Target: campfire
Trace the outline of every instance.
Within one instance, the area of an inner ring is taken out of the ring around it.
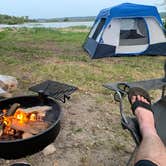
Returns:
[[[45,120],[46,114],[48,111],[52,109],[52,107],[50,106],[45,105],[43,106],[37,106],[26,108],[22,108],[20,104],[18,103],[14,103],[8,110],[3,108],[2,113],[0,116],[0,140],[8,140],[23,139],[31,137],[45,130],[51,125],[50,122],[49,122]]]
[[[70,96],[77,88],[73,86],[61,83],[54,81],[48,80],[33,86],[28,89],[38,95],[32,95],[12,97],[5,99],[0,100],[0,157],[6,159],[16,159],[24,157],[28,155],[31,155],[44,149],[48,145],[54,141],[58,135],[60,131],[61,106],[59,105],[58,101],[62,101],[64,104],[70,97]]]

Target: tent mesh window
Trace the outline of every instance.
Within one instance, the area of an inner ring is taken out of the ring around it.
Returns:
[[[89,37],[95,40],[97,40],[98,37],[101,33],[106,20],[105,18],[102,18],[97,22],[96,23],[93,27],[89,35]]]
[[[144,19],[142,18],[132,18],[128,19],[120,19],[120,34],[119,45],[123,46],[124,45],[141,45],[148,44],[148,33],[146,24]]]

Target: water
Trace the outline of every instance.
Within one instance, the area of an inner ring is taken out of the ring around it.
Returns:
[[[39,27],[50,28],[64,28],[74,26],[84,26],[91,27],[93,24],[93,22],[91,21],[87,22],[57,22],[41,23],[28,23],[20,24],[10,25],[4,24],[0,24],[0,28],[8,28],[6,27],[12,28],[14,27],[19,28],[23,27],[32,28],[37,27],[41,28]]]

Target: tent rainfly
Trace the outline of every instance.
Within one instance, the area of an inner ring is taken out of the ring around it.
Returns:
[[[156,7],[154,6],[150,6],[128,3],[124,3],[114,7],[101,10],[97,17],[85,42],[83,47],[90,55],[92,59],[99,58],[107,57],[124,56],[147,55],[166,55],[166,32],[163,25],[162,21]]]

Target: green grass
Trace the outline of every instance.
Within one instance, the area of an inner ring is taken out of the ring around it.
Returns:
[[[0,69],[2,74],[14,75],[21,81],[21,87],[31,86],[31,83],[36,83],[48,79],[60,81],[72,84],[77,86],[84,91],[89,91],[92,93],[98,93],[107,94],[102,85],[109,82],[128,81],[133,81],[145,79],[149,79],[163,76],[163,66],[165,58],[161,56],[152,57],[148,56],[130,57],[107,58],[105,59],[91,60],[83,49],[82,46],[89,31],[86,27],[72,27],[65,29],[53,29],[37,28],[27,29],[29,28],[12,29],[8,28],[0,32]]]

